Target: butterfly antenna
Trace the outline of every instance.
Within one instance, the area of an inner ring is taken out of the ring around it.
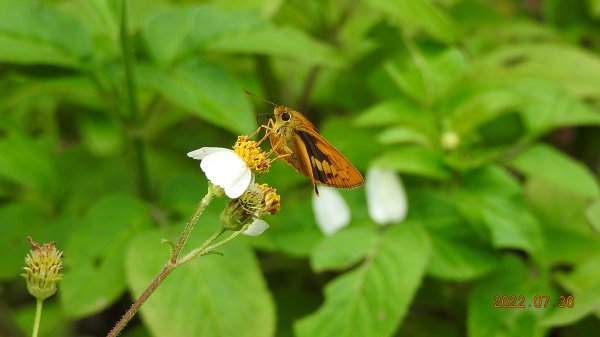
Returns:
[[[249,96],[263,101],[274,106],[278,106],[278,105],[268,100],[250,92],[246,90],[243,91]]]

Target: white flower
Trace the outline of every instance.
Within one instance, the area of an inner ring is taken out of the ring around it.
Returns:
[[[254,178],[251,171],[243,159],[231,149],[212,147],[204,147],[188,153],[188,157],[199,160],[201,160],[200,166],[208,178],[212,183],[221,187],[229,198],[236,198],[242,195],[246,190]]]
[[[324,186],[320,186],[319,189],[320,195],[318,196],[313,194],[312,201],[315,218],[318,226],[325,235],[329,236],[347,226],[350,221],[350,211],[348,206],[342,196],[335,188]]]
[[[365,189],[369,215],[378,224],[383,225],[403,221],[406,217],[408,205],[404,187],[398,175],[393,171],[381,168],[373,167],[368,170],[366,176]]]
[[[270,226],[266,222],[260,219],[254,219],[254,220],[248,227],[248,228],[243,231],[242,234],[250,236],[257,236],[263,233]]]

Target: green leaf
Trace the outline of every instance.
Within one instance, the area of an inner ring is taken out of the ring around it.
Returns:
[[[461,135],[469,135],[473,133],[480,127],[486,123],[525,104],[527,98],[509,86],[500,84],[487,84],[481,85],[468,86],[455,95],[447,108],[451,114],[449,120],[449,128]]]
[[[531,253],[537,253],[541,248],[542,244],[541,240],[542,236],[540,230],[539,224],[533,216],[521,205],[510,201],[506,199],[496,198],[489,198],[486,202],[483,213],[484,221],[492,231],[492,236],[494,244],[498,247],[503,247],[522,248]]]
[[[430,112],[421,108],[413,102],[407,99],[398,98],[396,99],[382,102],[375,105],[362,112],[356,119],[356,125],[362,127],[387,127],[394,124],[399,124],[400,127],[406,128],[422,134],[427,135],[429,139],[434,140],[437,133],[436,128],[436,123],[435,119]]]
[[[520,190],[514,179],[497,167],[488,167],[466,175],[463,179],[463,184],[453,197],[456,206],[465,217],[469,219],[478,231],[482,231],[481,224],[485,227],[491,236],[492,245],[498,248],[511,248],[522,249],[534,255],[538,254],[543,247],[541,227],[537,220],[523,203],[521,199]]]
[[[256,54],[294,59],[308,64],[319,65],[339,65],[341,62],[341,58],[332,47],[315,40],[303,32],[291,27],[279,27],[270,26],[262,28],[221,37],[213,42],[209,43],[208,48],[212,50],[231,53],[241,53]]]
[[[590,14],[594,17],[596,18],[600,18],[600,0],[587,0],[587,5],[589,9]]]
[[[401,322],[424,275],[430,251],[429,241],[424,231],[415,224],[404,223],[390,228],[375,241],[364,262],[353,270],[340,276],[326,286],[326,301],[321,308],[314,313],[300,320],[295,327],[298,337],[309,336],[313,337],[326,336],[390,336]]]
[[[191,52],[195,49],[205,48],[208,41],[214,40],[225,36],[236,35],[249,30],[264,26],[267,23],[254,12],[246,10],[225,11],[212,5],[202,5],[189,8],[178,9],[162,13],[148,22],[145,36],[151,53],[154,59],[163,65],[169,65],[177,58]]]
[[[461,80],[467,66],[465,58],[462,52],[457,49],[447,49],[442,52],[430,55],[414,48],[409,49],[409,53],[400,54],[395,58],[385,63],[384,68],[388,75],[399,88],[401,90],[413,99],[426,105],[431,105],[447,95],[455,84]]]
[[[434,253],[428,268],[428,273],[437,278],[446,280],[463,281],[474,279],[488,272],[495,267],[498,262],[498,255],[493,248],[481,242],[479,237],[474,235],[469,236],[465,235],[460,236],[438,235],[430,230],[432,249]],[[457,229],[466,224],[462,223],[455,225]]]
[[[426,146],[431,146],[430,141],[427,136],[413,129],[402,126],[394,126],[386,129],[380,133],[377,137],[378,141],[383,144],[412,144]]]
[[[140,72],[143,72],[144,83],[156,90],[174,103],[207,121],[223,128],[235,134],[246,134],[255,129],[256,123],[252,109],[242,88],[229,73],[216,64],[201,60],[197,60],[179,65],[171,71],[165,72],[149,66],[140,68]]]
[[[342,60],[332,47],[318,41],[303,32],[292,27],[278,27],[271,25],[259,16],[256,11],[246,10],[224,10],[211,5],[201,5],[196,7],[176,10],[162,14],[148,23],[146,38],[151,52],[155,60],[164,65],[172,64],[177,57],[186,56],[196,50],[204,49],[229,53],[235,53],[256,54],[295,59],[310,64],[318,64],[337,65]]]
[[[541,144],[534,144],[523,151],[511,161],[511,165],[519,171],[528,176],[533,176],[551,183],[557,186],[585,197],[594,198],[600,196],[600,190],[597,181],[591,172],[583,164],[572,159],[561,152],[549,146]]]
[[[42,317],[42,322],[39,327],[39,337],[64,336],[69,336],[71,327],[64,322],[68,319],[62,311],[58,302],[50,300],[44,301]],[[14,318],[23,331],[27,336],[32,335],[33,327],[32,321],[33,322],[35,315],[36,307],[35,302],[31,302],[31,305],[25,306],[20,306],[15,312],[15,316]],[[12,319],[11,315],[9,314],[3,317]],[[7,336],[14,335],[9,332]],[[9,327],[4,331],[9,331]],[[59,291],[60,293],[60,282],[59,285]]]
[[[64,5],[70,10],[71,15],[77,15],[96,40],[101,36],[111,39],[117,39],[119,35],[122,4],[117,0],[87,0],[89,1],[68,3]],[[137,11],[132,10],[133,6],[128,5],[128,19],[129,25],[131,28],[131,19]],[[145,1],[147,7],[150,1]]]
[[[600,115],[585,104],[568,93],[557,84],[537,81],[528,81],[520,80],[514,87],[523,96],[527,97],[526,105],[521,109],[521,114],[528,129],[538,135],[556,128],[584,125],[600,125]]]
[[[600,265],[600,255],[592,255],[584,260],[579,260],[575,266],[575,269],[570,272],[558,272],[555,277],[561,287],[574,294],[578,294],[594,288],[598,285],[600,285],[600,270],[597,265]]]
[[[143,306],[141,312],[142,318],[149,330],[156,336],[186,337],[191,336],[247,336],[266,337],[273,336],[275,324],[274,307],[254,254],[242,241],[236,240],[219,249],[223,256],[213,255],[198,258],[182,266],[169,275]],[[160,245],[160,240],[165,234],[157,231],[153,231],[139,236],[132,242],[127,255],[126,270],[127,280],[137,298],[160,272],[169,257],[167,245]],[[218,216],[203,216],[199,220],[208,226],[196,226],[194,234],[188,242],[200,242],[209,237],[211,228],[215,230]]]
[[[513,256],[505,256],[502,262],[494,272],[478,281],[469,295],[468,301],[467,326],[469,337],[516,336],[543,336],[543,330],[539,325],[539,317],[542,309],[535,309],[527,306],[533,303],[534,296],[538,295],[551,296],[552,293],[545,284],[535,284],[527,280],[527,269],[523,262]],[[517,306],[520,302],[519,296],[523,296],[525,308],[518,309],[510,308],[494,308],[496,296],[517,297]]]
[[[198,9],[193,9],[185,8],[163,13],[149,21],[145,30],[145,39],[147,43],[149,51],[155,61],[164,66],[171,64],[181,54],[189,52],[192,47],[189,40],[189,35],[190,31],[194,25],[194,18]]]
[[[315,271],[320,272],[327,270],[340,270],[348,267],[362,259],[374,245],[378,238],[375,226],[363,227],[351,227],[325,239],[315,248],[311,256],[311,265]]]
[[[308,196],[312,191],[305,181],[306,190],[306,194],[293,194],[281,195],[287,206],[283,207],[277,215],[268,220],[270,227],[268,231],[264,233],[272,237],[277,244],[277,248],[289,255],[294,256],[308,256],[323,236],[316,225],[312,211],[311,200]],[[288,175],[293,173],[288,165],[285,165],[282,169],[288,170]],[[280,165],[284,166],[282,162]]]
[[[428,0],[397,1],[379,0],[369,0],[368,3],[374,7],[397,21],[401,28],[406,28],[410,30],[423,30],[435,38],[447,43],[452,43],[457,37],[457,29],[451,19],[446,13],[435,6]]]
[[[589,204],[589,199],[581,195],[557,186],[545,180],[535,177],[529,177],[525,184],[525,195],[527,203],[531,209],[545,226],[551,226],[562,227],[570,231],[592,236],[595,234],[586,219],[585,212]]]
[[[600,232],[600,199],[597,199],[586,209],[585,214],[588,220],[592,225],[597,232]]]
[[[573,300],[574,306],[570,308],[568,307],[561,308],[555,307],[543,318],[542,323],[544,327],[550,327],[565,326],[576,322],[593,313],[597,315],[600,314],[600,283],[598,283],[593,287],[577,293],[573,295],[574,301]]]
[[[528,80],[532,78],[543,79],[556,83],[578,97],[596,97],[600,95],[597,89],[600,85],[600,59],[595,55],[583,50],[563,44],[540,43],[536,44],[532,43],[517,44],[511,43],[496,49],[491,53],[483,57],[479,57],[471,70],[473,75],[479,78],[508,79],[516,80],[523,79]]]
[[[592,235],[566,227],[559,227],[553,226],[544,228],[543,236],[546,243],[546,247],[552,247],[546,250],[546,262],[554,264],[575,264],[587,259],[592,255],[600,255],[600,237],[597,235]]]
[[[100,156],[117,155],[122,149],[124,141],[122,131],[114,120],[105,114],[88,113],[82,116],[80,127],[84,143],[89,150],[93,153]]]
[[[521,187],[516,178],[505,169],[495,165],[487,165],[480,168],[472,170],[466,173],[462,180],[463,186],[470,191],[483,195],[500,195],[510,197],[519,195],[521,192]]]
[[[65,255],[64,264],[68,272],[61,283],[60,299],[66,314],[71,317],[82,317],[99,311],[109,306],[120,297],[125,289],[124,268],[125,251],[135,234],[149,226],[149,220],[148,209],[146,205],[133,197],[121,195],[112,195],[104,198],[96,203],[87,213],[78,230],[74,232],[64,250]]]
[[[14,126],[0,120],[0,177],[37,190],[48,196],[54,189],[56,182],[56,172],[50,151],[37,142],[20,133]]]
[[[7,62],[23,64],[45,64],[75,67],[81,66],[84,61],[92,55],[90,39],[82,25],[72,17],[55,9],[49,4],[41,4],[36,1],[1,1],[0,6],[0,60]]]
[[[411,193],[411,216],[425,225],[431,240],[432,254],[428,267],[428,274],[440,279],[451,280],[467,280],[472,279],[488,272],[498,264],[498,255],[491,246],[471,227],[454,206],[450,196],[431,190],[416,190]]]
[[[0,207],[0,233],[0,254],[4,256],[2,264],[0,266],[0,279],[11,279],[22,273],[22,269],[24,266],[24,260],[25,256],[31,248],[26,239],[27,236],[32,236],[35,241],[46,239],[49,243],[57,238],[41,238],[36,235],[41,223],[44,221],[44,214],[39,210],[31,205],[24,203],[18,203],[14,202],[5,204]]]
[[[403,173],[413,174],[429,178],[443,180],[450,177],[450,169],[444,164],[442,154],[436,150],[422,147],[406,146],[405,147],[395,150],[385,152],[373,160],[372,165],[390,169]]]
[[[199,197],[203,191],[206,191],[207,183],[205,177],[197,172],[192,173],[179,173],[166,180],[160,195],[160,203],[169,209],[177,211],[181,214],[186,215],[197,206]]]

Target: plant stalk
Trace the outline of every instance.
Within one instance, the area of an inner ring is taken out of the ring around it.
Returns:
[[[39,332],[39,328],[41,320],[42,311],[43,303],[44,300],[38,298],[36,302],[36,311],[33,329],[32,336],[33,337],[37,337]]]
[[[171,256],[167,264],[121,318],[113,328],[107,335],[107,337],[116,337],[124,328],[150,296],[156,289],[173,270],[183,263],[178,261],[178,257],[186,242],[195,224],[207,206],[215,196],[210,186],[206,195],[202,198],[180,236],[176,244],[172,249]],[[210,245],[226,230],[222,227],[208,239],[198,248],[192,252],[198,252],[194,257],[206,254],[211,248],[211,250],[231,240],[231,237],[216,245]],[[189,262],[192,258],[187,258],[184,262]]]

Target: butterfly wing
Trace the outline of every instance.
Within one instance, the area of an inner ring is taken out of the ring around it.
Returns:
[[[340,188],[351,188],[361,186],[364,180],[359,171],[332,145],[317,132],[312,129],[295,129],[294,142],[297,149],[296,153],[305,154],[300,159],[303,163],[304,168],[297,168],[299,172],[310,178],[313,183],[316,193],[318,194],[315,182],[321,183],[325,185]]]

